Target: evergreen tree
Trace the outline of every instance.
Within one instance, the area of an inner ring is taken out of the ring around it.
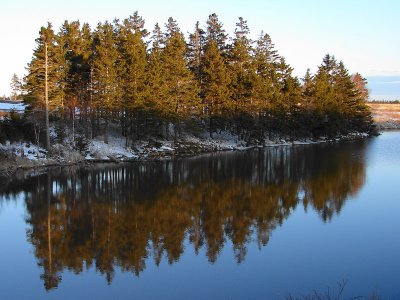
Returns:
[[[369,91],[367,87],[367,80],[360,75],[362,74],[357,73],[353,75],[352,74],[351,79],[355,85],[355,89],[359,92],[361,98],[365,101],[367,101],[369,98]]]
[[[364,96],[356,87],[343,62],[341,61],[337,65],[334,74],[334,89],[337,100],[344,122],[341,124],[342,130],[348,131],[353,130],[368,131],[372,131],[372,117],[368,106],[366,105]]]
[[[91,119],[91,126],[90,136],[93,136],[93,122],[94,113],[92,99],[93,101],[93,34],[90,27],[87,23],[84,23],[81,30],[81,39],[82,43],[81,54],[81,64],[79,70],[81,83],[80,83],[82,94],[80,98],[81,109],[82,113],[81,118],[83,117],[85,121],[85,132],[87,137],[89,136],[89,132],[88,127],[89,123],[89,119]]]
[[[290,112],[293,110],[296,105],[300,104],[300,97],[301,93],[300,84],[297,78],[292,75],[293,70],[283,57],[281,57],[280,62],[277,66],[278,82],[280,86],[281,97],[283,106],[285,111]]]
[[[319,71],[324,71],[326,74],[330,83],[333,84],[334,78],[333,80],[334,73],[337,67],[337,62],[334,55],[326,54],[323,59],[321,66],[319,67]]]
[[[166,24],[165,25],[166,29],[165,34],[165,40],[167,40],[176,34],[179,34],[180,32],[180,30],[176,20],[175,20],[171,17],[169,17]]]
[[[255,78],[255,73],[254,66],[251,55],[253,50],[251,41],[248,37],[249,29],[247,25],[247,21],[240,17],[235,30],[235,37],[233,41],[233,44],[229,52],[229,71],[231,78],[231,82],[230,87],[233,104],[235,108],[235,113],[242,112],[250,112],[253,108],[253,89]]]
[[[339,122],[340,106],[338,100],[338,98],[335,93],[334,83],[335,79],[334,75],[337,68],[337,63],[334,57],[328,54],[324,58],[322,63],[319,67],[317,73],[314,78],[314,109],[315,115],[314,117],[320,125],[319,127],[331,135],[336,134],[340,125]]]
[[[219,20],[217,14],[214,13],[210,15],[207,21],[207,33],[206,37],[208,44],[211,40],[216,43],[219,49],[223,53],[225,52],[226,48],[226,46],[227,34],[226,34],[222,24]]]
[[[107,143],[109,122],[120,122],[123,135],[127,138],[140,138],[139,134],[160,133],[161,127],[167,136],[172,121],[179,132],[183,120],[205,121],[197,115],[200,110],[209,121],[210,136],[216,128],[232,128],[244,138],[250,139],[261,136],[268,130],[280,133],[297,132],[334,135],[340,132],[373,130],[371,113],[365,103],[368,96],[365,80],[357,73],[352,79],[342,62],[337,62],[334,56],[326,54],[315,75],[307,71],[302,84],[292,73],[293,69],[278,53],[268,34],[261,33],[255,44],[250,40],[248,24],[242,17],[238,20],[231,43],[227,44],[227,35],[216,13],[208,16],[206,31],[202,30],[198,21],[187,43],[174,18],[168,18],[165,32],[156,24],[149,43],[143,18],[136,13],[121,21],[99,23],[94,33],[87,24],[80,25],[79,21],[64,22],[56,35],[50,25],[42,27],[24,85],[24,98],[35,109],[43,110],[47,128],[46,146],[50,149],[49,124],[49,114],[58,111],[66,119],[59,123],[65,125],[69,115],[72,120],[73,138],[76,121],[84,123],[87,137],[90,118],[92,131],[105,123],[104,135]],[[12,86],[14,99],[17,93],[18,78],[14,75]],[[238,247],[239,255],[244,249]]]
[[[269,35],[261,32],[255,46],[253,58],[253,66],[256,75],[254,85],[253,97],[259,109],[264,110],[266,109],[271,110],[275,95],[279,94],[276,90],[278,86],[276,70],[279,56],[276,51]]]
[[[90,63],[90,59],[92,51],[92,42],[91,31],[89,25],[85,24],[81,27],[79,21],[67,22],[66,20],[61,27],[57,37],[58,42],[63,51],[62,52],[64,59],[62,64],[63,76],[61,85],[64,91],[66,107],[69,109],[69,113],[72,120],[72,136],[74,146],[75,144],[75,123],[77,107],[79,107],[81,120],[83,118],[87,119],[88,106],[90,101],[89,88],[90,90],[90,74],[91,68]]]
[[[165,41],[164,36],[159,25],[156,24],[152,33],[151,40],[152,47],[149,56],[149,62],[147,66],[146,73],[146,84],[149,90],[146,100],[147,106],[154,111],[161,111],[162,107],[162,100],[166,91],[167,86],[166,75],[163,69],[162,57],[163,55],[163,50],[165,46]]]
[[[316,112],[320,114],[326,114],[334,108],[336,101],[333,87],[330,81],[330,76],[325,70],[320,68],[314,78],[314,82],[315,90],[314,89],[315,106]]]
[[[40,29],[39,36],[36,40],[37,45],[34,51],[32,60],[28,65],[28,74],[25,80],[26,100],[33,108],[44,110],[46,129],[46,148],[50,151],[50,134],[49,115],[50,111],[54,111],[63,107],[64,102],[63,91],[60,84],[62,73],[62,60],[61,49],[57,43],[51,23],[48,23],[47,27],[43,27]]]
[[[206,105],[206,109],[209,115],[210,127],[209,126],[210,137],[212,137],[213,127],[212,120],[214,115],[219,115],[227,112],[229,108],[230,89],[229,88],[230,80],[226,66],[220,50],[216,41],[211,40],[207,43],[204,57],[202,71],[204,75],[204,97]]]
[[[309,67],[306,72],[306,73],[302,79],[303,84],[302,85],[302,93],[303,97],[307,99],[313,95],[313,77],[311,73]],[[308,106],[309,105],[310,105],[309,101],[306,101]]]
[[[198,22],[196,22],[194,32],[189,35],[189,39],[187,55],[188,63],[189,67],[195,75],[197,80],[200,82],[202,81],[201,70],[202,58],[204,53],[205,35],[205,31],[201,29]]]
[[[22,83],[19,77],[15,74],[12,77],[10,86],[11,88],[11,99],[16,100],[17,100],[17,97],[21,94],[22,88]]]
[[[118,107],[123,110],[122,119],[122,130],[124,135],[127,136],[128,118],[132,121],[133,117],[132,114],[133,110],[137,110],[137,118],[138,120],[139,109],[143,109],[145,105],[145,100],[147,91],[146,80],[147,53],[146,44],[143,39],[148,35],[147,30],[144,29],[144,21],[135,11],[134,15],[123,21],[123,23],[118,26],[118,40],[120,55],[120,59],[119,63],[120,67],[120,75],[119,77],[121,81],[120,85],[121,103]],[[131,123],[129,127],[133,127]]]
[[[94,94],[93,96],[94,104],[99,113],[102,113],[106,123],[105,132],[105,142],[108,142],[108,130],[109,120],[111,116],[111,112],[119,109],[118,100],[120,96],[119,81],[119,64],[118,66],[119,53],[117,48],[116,35],[113,25],[107,21],[104,24],[99,23],[94,34],[94,38],[93,42],[94,46],[93,61],[93,82]]]
[[[165,47],[162,52],[162,68],[165,75],[165,81],[169,84],[167,85],[163,99],[162,107],[164,115],[168,117],[176,117],[189,112],[193,112],[193,109],[197,110],[199,105],[198,92],[198,87],[193,74],[188,68],[186,58],[186,43],[182,34],[177,26],[175,21],[171,18],[167,22],[166,42]]]

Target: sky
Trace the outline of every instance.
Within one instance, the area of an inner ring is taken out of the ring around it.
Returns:
[[[391,88],[390,96],[400,98],[400,19],[398,15],[400,11],[400,0],[394,0],[219,0],[107,0],[70,0],[66,1],[52,0],[2,0],[0,12],[0,95],[10,95],[10,81],[15,72],[20,78],[26,73],[25,69],[31,58],[40,27],[51,21],[56,32],[64,20],[87,22],[94,28],[99,21],[112,20],[116,18],[123,19],[137,11],[145,20],[147,29],[152,30],[156,22],[164,24],[170,16],[177,20],[182,31],[186,34],[193,31],[195,22],[199,21],[204,26],[209,14],[216,13],[228,33],[232,34],[239,16],[248,21],[252,38],[256,38],[262,30],[270,35],[278,51],[294,69],[294,74],[302,78],[308,67],[314,72],[321,63],[323,56],[327,53],[333,54],[338,60],[342,60],[351,73],[360,72],[364,77],[381,79],[371,81],[370,89],[373,96],[377,95],[375,86],[372,82],[386,82],[384,76],[390,76],[387,81]],[[385,90],[379,90],[380,97],[387,94]]]

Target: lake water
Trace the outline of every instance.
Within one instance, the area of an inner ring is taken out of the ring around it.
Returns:
[[[357,296],[369,296],[375,291],[384,299],[400,299],[400,132],[387,132],[376,138],[357,142],[256,149],[247,151],[219,153],[172,161],[76,168],[58,168],[42,174],[0,182],[0,299],[252,299],[284,299],[290,294],[294,296],[310,295],[313,291],[336,293],[338,282],[346,282],[342,299]]]

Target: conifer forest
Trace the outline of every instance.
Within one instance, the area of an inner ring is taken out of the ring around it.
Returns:
[[[101,135],[107,143],[110,128],[116,128],[126,140],[126,144],[148,137],[176,139],[184,132],[206,132],[211,139],[217,131],[228,131],[251,143],[255,144],[272,135],[284,135],[294,137],[338,136],[352,132],[362,132],[371,133],[375,130],[370,111],[365,102],[368,97],[365,79],[359,74],[350,75],[342,61],[337,61],[332,54],[325,54],[315,74],[308,70],[303,78],[295,77],[289,63],[281,56],[267,33],[261,32],[256,40],[250,39],[250,30],[246,20],[239,18],[232,37],[228,35],[217,15],[210,14],[205,24],[196,23],[187,39],[174,18],[169,18],[164,27],[156,24],[151,32],[146,29],[144,19],[137,12],[123,20],[106,21],[93,28],[78,21],[65,21],[57,32],[50,23],[40,29],[23,84],[23,96],[28,108],[21,120],[13,120],[19,124],[20,132],[14,126],[12,131],[3,123],[2,139],[10,139],[10,135],[16,134],[51,148],[50,127],[54,126],[59,138],[68,126],[79,142]]]

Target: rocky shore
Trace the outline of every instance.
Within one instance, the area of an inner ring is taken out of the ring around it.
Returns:
[[[321,137],[314,139],[305,138],[301,139],[293,139],[289,137],[279,137],[261,142],[255,141],[251,143],[242,141],[236,136],[224,132],[215,135],[212,139],[210,138],[187,136],[174,141],[158,140],[152,139],[145,141],[138,142],[128,148],[124,144],[124,140],[120,137],[116,137],[110,138],[109,142],[105,143],[100,139],[91,141],[86,151],[79,151],[75,150],[67,144],[55,144],[50,153],[30,143],[9,144],[11,143],[0,144],[0,177],[9,177],[14,175],[17,171],[28,172],[30,171],[35,172],[38,170],[55,166],[64,166],[84,164],[111,163],[115,163],[145,161],[157,161],[189,156],[193,156],[205,153],[221,151],[239,151],[259,147],[291,146],[324,143],[332,143],[341,141],[363,139],[370,136],[365,133],[353,133],[333,138]]]

